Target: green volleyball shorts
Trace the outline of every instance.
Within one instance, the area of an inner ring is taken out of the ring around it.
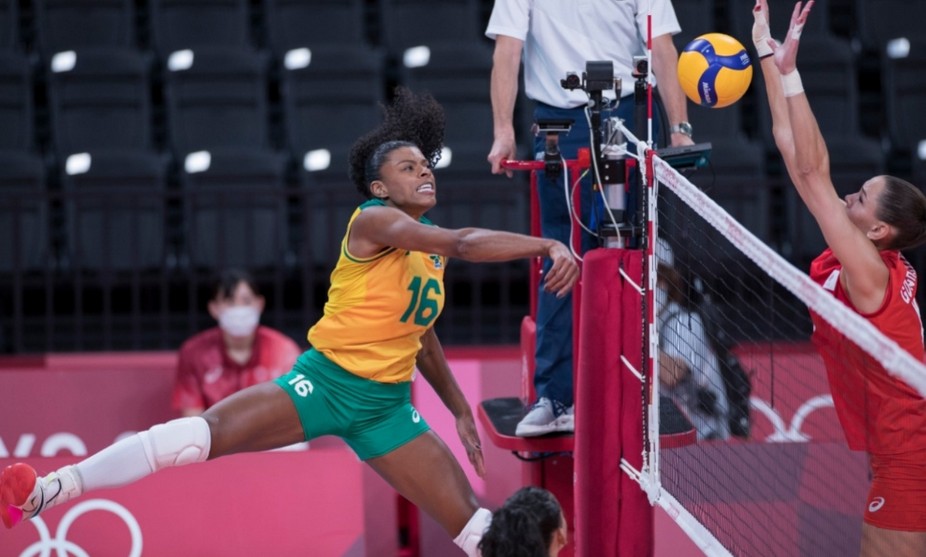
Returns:
[[[353,374],[345,370],[314,349],[310,349],[298,358],[292,370],[287,374],[275,380],[291,397],[297,409],[307,441],[325,435],[333,435],[342,438],[355,452],[362,461],[385,455],[431,429],[410,403],[410,382],[393,384],[376,382]]]

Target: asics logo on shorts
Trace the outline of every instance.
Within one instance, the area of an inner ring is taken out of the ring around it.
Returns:
[[[415,411],[413,408],[412,417],[412,421],[416,424],[420,422],[420,416],[416,409]]]
[[[885,499],[882,497],[876,497],[871,502],[868,507],[869,512],[876,512],[882,508],[885,503]]]

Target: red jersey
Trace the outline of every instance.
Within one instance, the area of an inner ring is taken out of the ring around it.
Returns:
[[[864,450],[877,455],[893,455],[926,449],[926,400],[904,382],[890,375],[880,364],[816,314],[810,311],[815,327],[812,340],[824,360],[836,410],[850,448],[854,450]],[[810,276],[839,300],[865,318],[880,331],[919,361],[924,361],[923,328],[916,300],[917,273],[898,251],[881,251],[880,255],[890,271],[888,286],[881,307],[873,313],[865,314],[856,310],[840,283],[839,276],[842,265],[828,248],[811,265]]]
[[[202,332],[187,340],[180,349],[177,375],[173,390],[173,407],[178,410],[197,409],[207,409],[219,401],[244,388],[279,377],[290,371],[302,351],[292,339],[273,329],[260,326],[255,331],[256,335],[250,360],[244,366],[228,358],[220,328],[216,327]]]

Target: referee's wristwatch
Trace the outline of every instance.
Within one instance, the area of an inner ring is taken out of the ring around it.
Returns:
[[[679,124],[675,125],[670,128],[671,133],[680,133],[687,136],[691,138],[693,133],[691,124],[687,122],[680,122]]]

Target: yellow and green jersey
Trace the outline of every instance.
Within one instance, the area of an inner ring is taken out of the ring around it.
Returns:
[[[353,374],[383,383],[411,381],[417,354],[421,347],[420,338],[439,315],[444,305],[443,277],[446,260],[440,256],[389,248],[370,258],[358,258],[348,252],[348,238],[353,221],[366,207],[386,205],[382,200],[371,200],[358,207],[349,221],[338,262],[331,276],[331,284],[323,317],[309,330],[308,339],[314,348],[330,360]],[[421,223],[434,225],[422,217]]]

